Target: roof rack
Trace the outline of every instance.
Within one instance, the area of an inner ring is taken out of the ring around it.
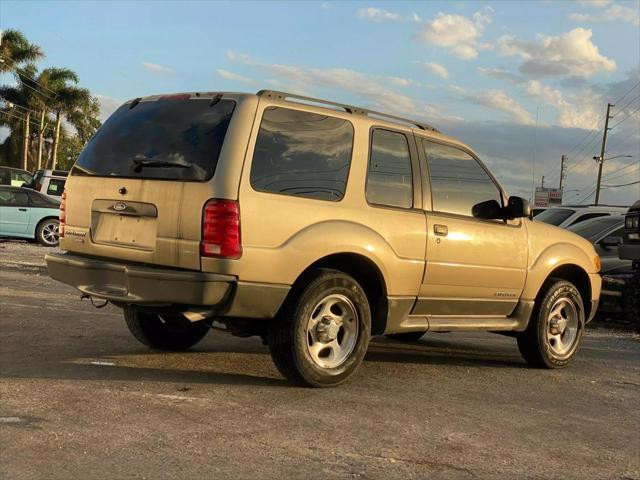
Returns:
[[[362,108],[340,103],[290,93],[271,90],[259,90],[256,95],[260,97],[266,97],[281,100],[293,99],[316,104],[333,106],[342,109],[351,114],[358,114],[366,116],[379,117],[383,119],[387,119],[411,125],[423,130],[441,133],[441,132],[429,124],[417,122],[413,120],[402,117]]]

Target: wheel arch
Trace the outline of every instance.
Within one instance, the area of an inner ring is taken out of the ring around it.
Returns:
[[[304,286],[306,280],[311,274],[319,269],[334,269],[350,275],[361,285],[365,292],[371,309],[372,329],[372,334],[381,334],[385,331],[388,310],[387,293],[387,285],[381,269],[373,260],[361,254],[352,252],[342,252],[327,255],[317,260],[304,269],[296,279],[288,296],[287,300]]]
[[[591,301],[592,297],[592,290],[589,276],[583,268],[575,264],[563,264],[550,272],[544,281],[536,298],[536,302],[544,294],[544,290],[543,286],[548,283],[551,279],[555,278],[565,280],[571,282],[578,290],[582,298],[585,311],[585,321],[590,317],[592,305]]]
[[[43,217],[36,222],[34,226],[33,233],[33,238],[36,239],[37,232],[40,225],[44,222],[51,219],[58,220],[59,222],[59,217],[54,215],[48,215],[44,217]]]

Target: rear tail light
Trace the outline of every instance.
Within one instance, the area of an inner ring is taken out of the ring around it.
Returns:
[[[66,199],[67,197],[66,190],[64,190],[61,198],[59,218],[59,237],[64,237],[64,233],[66,220]]]
[[[242,249],[240,235],[240,222],[239,205],[237,201],[218,199],[212,199],[205,204],[202,217],[202,240],[200,246],[201,256],[210,257],[236,259],[242,255]]]

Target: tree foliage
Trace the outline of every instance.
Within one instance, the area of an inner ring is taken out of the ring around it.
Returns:
[[[21,32],[9,29],[3,32],[0,44],[0,72],[11,74],[15,81],[7,85],[0,85],[0,127],[5,127],[0,130],[0,165],[20,166],[32,171],[38,168],[69,168],[83,147],[100,125],[98,100],[85,88],[79,86],[80,79],[74,71],[68,68],[52,67],[39,71],[35,63],[44,57],[44,52],[40,47],[29,42]]]

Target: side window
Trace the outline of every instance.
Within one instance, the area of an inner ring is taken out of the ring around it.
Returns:
[[[27,195],[25,192],[12,190],[6,190],[2,189],[4,190],[0,190],[0,204],[7,206],[28,206],[29,203]]]
[[[61,196],[64,189],[64,187],[66,180],[56,179],[51,178],[47,190],[47,194],[50,195]]]
[[[250,175],[250,181],[253,188],[260,191],[317,199],[337,201],[343,198],[346,188],[353,144],[354,129],[349,121],[329,116],[278,107],[269,107],[264,112],[255,147]]]
[[[457,148],[423,140],[423,146],[425,150],[429,168],[433,209],[435,211],[471,216],[472,208],[475,204],[489,200],[495,200],[502,206],[501,193],[491,178],[484,169],[472,156]]]
[[[411,161],[407,137],[401,133],[376,128],[372,133],[370,154],[367,177],[366,192],[367,201],[374,204],[406,208],[411,208],[413,204],[412,174]]]
[[[579,217],[570,224],[574,225],[582,222],[592,218],[595,218],[610,215],[607,213],[588,213]]]

